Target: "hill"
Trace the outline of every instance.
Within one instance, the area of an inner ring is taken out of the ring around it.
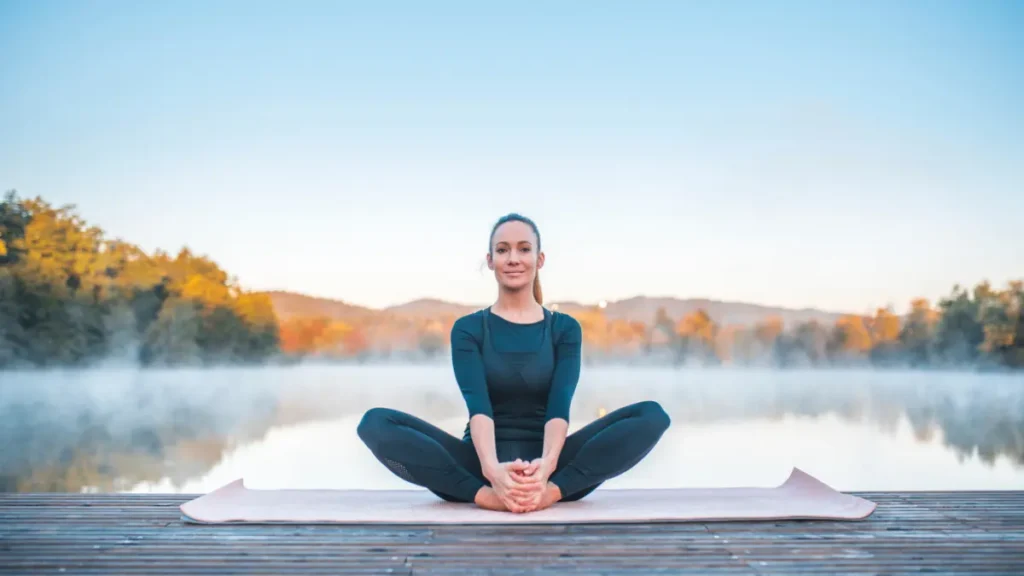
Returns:
[[[609,302],[604,312],[609,320],[620,319],[631,321],[642,321],[649,324],[654,321],[659,308],[664,308],[668,316],[677,320],[694,311],[702,308],[719,325],[733,324],[749,325],[771,317],[778,317],[788,326],[813,320],[831,325],[844,313],[807,309],[795,309],[740,302],[722,301],[707,299],[682,299],[670,297],[651,297],[639,296],[619,301]]]
[[[317,297],[283,291],[264,292],[270,298],[274,311],[281,321],[301,317],[324,317],[336,320],[353,320],[369,317],[379,313],[377,310],[344,302],[345,301]]]
[[[393,315],[406,318],[421,319],[427,319],[443,317],[457,317],[481,309],[483,305],[477,306],[457,303],[436,299],[418,299],[410,302],[385,308],[384,311]]]
[[[809,309],[795,309],[740,302],[719,301],[710,299],[683,299],[671,297],[656,297],[638,296],[633,298],[608,302],[604,312],[609,320],[619,319],[653,323],[659,308],[664,308],[669,317],[677,320],[701,307],[719,324],[752,324],[771,317],[779,317],[787,326],[812,320],[832,325],[843,313]],[[485,304],[464,304],[435,299],[421,299],[381,309],[359,306],[342,301],[281,291],[267,292],[278,316],[283,320],[298,317],[322,316],[336,320],[352,320],[381,315],[422,320],[447,317],[457,317],[481,308]],[[553,302],[550,307],[569,313],[590,309],[597,305],[574,302]]]

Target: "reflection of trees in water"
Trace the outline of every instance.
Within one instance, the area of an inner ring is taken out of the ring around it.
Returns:
[[[775,419],[794,416],[817,417],[834,414],[850,422],[868,422],[886,432],[895,432],[905,418],[919,441],[930,441],[938,431],[944,445],[952,449],[962,458],[976,456],[989,466],[1002,455],[1016,465],[1024,467],[1024,380],[1016,375],[952,375],[922,372],[893,373],[857,372],[794,373],[787,377],[785,373],[768,371],[734,372],[724,377],[709,377],[695,370],[690,381],[672,385],[646,385],[642,382],[587,388],[582,384],[573,411],[581,417],[594,417],[601,408],[609,409],[646,398],[659,400],[676,421],[694,423],[760,418]]]
[[[31,431],[31,437],[17,442],[15,449],[7,450],[2,458],[4,473],[0,478],[0,486],[5,491],[76,491],[87,487],[100,491],[123,490],[140,481],[150,481],[169,476],[176,481],[183,481],[206,470],[219,460],[226,446],[225,436],[212,435],[202,422],[203,413],[190,411],[177,417],[198,416],[193,427],[169,426],[164,423],[138,424],[122,431],[113,431],[103,424],[93,421],[95,416],[87,412],[82,414],[75,426],[58,425],[44,418],[35,418],[31,421],[13,419],[9,424]],[[2,418],[8,418],[9,411],[4,409]]]
[[[984,463],[992,464],[1000,456],[1005,456],[1018,465],[1024,465],[1024,403],[1019,395],[1013,399],[974,397],[972,403],[965,406],[957,406],[943,399],[926,406],[924,410],[912,405],[908,411],[912,422],[935,424],[943,431],[945,444],[955,448],[961,456],[970,456],[975,452]]]
[[[256,440],[274,426],[357,415],[371,406],[391,406],[433,421],[466,416],[457,389],[445,368],[418,371],[388,367],[362,369],[305,369],[142,372],[110,376],[99,371],[87,377],[57,378],[34,374],[17,375],[3,385],[0,414],[0,491],[122,491],[140,482],[166,479],[175,487],[208,471],[234,446]],[[1001,455],[1024,466],[1024,383],[1014,377],[916,373],[724,371],[594,370],[585,372],[573,408],[573,419],[581,422],[622,405],[647,398],[660,401],[676,422],[702,423],[834,414],[848,421],[866,422],[892,432],[905,418],[920,441],[930,441],[935,433],[962,457],[977,456],[990,465]]]
[[[275,398],[264,389],[246,388],[244,383],[205,381],[168,386],[162,383],[143,383],[134,376],[127,382],[105,382],[99,377],[84,382],[50,381],[46,374],[24,374],[11,376],[16,382],[4,383],[0,413],[0,491],[78,491],[88,489],[102,492],[124,490],[141,481],[156,481],[166,478],[177,485],[211,468],[232,444],[253,440],[266,431],[274,420]]]

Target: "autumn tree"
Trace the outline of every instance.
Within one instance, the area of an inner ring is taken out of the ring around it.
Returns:
[[[834,362],[845,363],[854,362],[864,359],[871,350],[871,335],[863,317],[855,315],[842,315],[836,322],[832,330],[828,346],[829,354]]]
[[[771,316],[754,324],[753,337],[758,356],[772,364],[778,363],[781,355],[785,352],[780,346],[780,339],[783,335],[785,327],[783,320],[777,316]]]
[[[718,327],[704,309],[698,309],[684,316],[677,324],[675,328],[675,333],[677,337],[677,352],[683,358],[695,358],[701,362],[713,362],[717,363],[718,359],[716,355],[715,345],[717,337]]]
[[[1023,351],[1021,346],[1022,312],[1024,305],[1024,283],[1017,281],[1009,284],[1006,290],[995,291],[985,282],[976,291],[980,316],[983,326],[984,339],[979,349],[994,363],[1010,366],[1021,366]]]
[[[886,308],[878,308],[874,317],[867,321],[870,338],[870,359],[877,364],[890,364],[899,360],[900,346],[899,337],[901,328],[900,321],[891,308]]]
[[[608,334],[608,322],[603,310],[597,307],[591,307],[572,312],[571,315],[580,323],[583,340],[583,352],[585,356],[593,356],[607,353],[609,341]]]
[[[931,360],[933,339],[938,318],[938,312],[933,309],[927,299],[919,298],[911,301],[911,308],[906,320],[900,332],[899,339],[906,356],[908,363],[912,366],[920,366],[927,365]]]
[[[175,258],[159,251],[150,257],[137,247],[116,239],[106,239],[102,230],[85,222],[71,206],[54,207],[41,199],[21,199],[11,191],[0,204],[0,321],[0,366],[84,365],[111,357],[148,363],[171,364],[213,363],[260,360],[277,353],[277,323],[268,301],[242,291],[213,261],[182,250]]]

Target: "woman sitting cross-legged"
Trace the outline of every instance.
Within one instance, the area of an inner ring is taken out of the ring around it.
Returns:
[[[447,501],[472,502],[483,508],[521,513],[544,509],[557,502],[582,499],[607,480],[630,470],[652,450],[670,424],[669,417],[657,402],[644,401],[617,409],[567,436],[570,406],[580,374],[582,334],[580,325],[573,317],[544,308],[537,273],[545,262],[536,225],[529,219],[513,213],[500,219],[492,230],[487,260],[500,286],[497,300],[492,306],[457,319],[450,333],[454,374],[469,411],[469,421],[461,440],[413,415],[387,408],[372,408],[364,414],[356,433],[380,462],[406,481],[425,488]]]

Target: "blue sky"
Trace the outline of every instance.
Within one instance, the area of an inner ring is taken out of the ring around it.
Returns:
[[[0,188],[77,206],[86,220],[149,250],[188,247],[212,257],[248,287],[289,289],[378,307],[425,296],[485,304],[495,296],[493,279],[482,265],[491,222],[509,210],[537,219],[548,258],[542,277],[548,298],[594,301],[644,294],[701,297],[855,311],[947,294],[953,284],[1024,277],[1020,219],[1024,202],[1024,2],[659,2],[457,3],[0,1]]]

